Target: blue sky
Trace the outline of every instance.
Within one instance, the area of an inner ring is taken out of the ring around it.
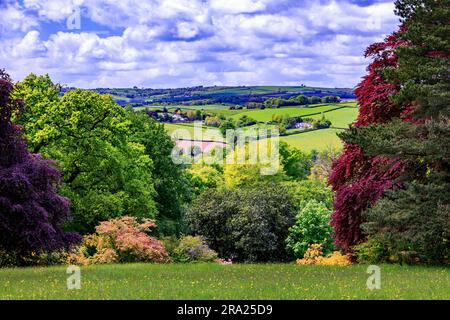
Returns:
[[[353,0],[174,0],[0,0],[0,68],[6,68],[15,80],[20,80],[31,72],[50,75],[55,82],[84,88],[103,87],[140,87],[167,88],[203,85],[306,85],[332,87],[354,87],[364,74],[368,61],[362,57],[367,46],[395,30],[400,22],[393,12],[393,1]]]

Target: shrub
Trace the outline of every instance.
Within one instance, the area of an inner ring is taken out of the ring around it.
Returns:
[[[197,236],[184,236],[179,240],[177,245],[172,252],[171,258],[175,262],[212,262],[217,260],[218,256],[216,252],[210,249],[206,243],[201,237]]]
[[[288,250],[293,253],[296,258],[302,258],[311,244],[321,244],[325,254],[331,253],[334,249],[333,241],[331,237],[332,229],[330,222],[331,211],[323,204],[314,200],[310,200],[297,216],[297,220],[295,225],[289,229],[289,235],[286,241]]]
[[[64,250],[37,252],[33,252],[26,256],[21,256],[18,252],[12,251],[8,251],[0,250],[0,268],[7,267],[14,267],[22,265],[31,266],[45,266],[58,265],[65,264],[67,260],[68,255],[68,251]]]
[[[190,227],[195,233],[203,236],[210,247],[219,253],[220,257],[239,261],[250,262],[259,261],[263,262],[274,261],[282,261],[287,259],[287,253],[285,247],[285,240],[287,236],[289,227],[293,225],[295,217],[291,198],[286,190],[277,184],[267,186],[263,185],[249,189],[242,189],[206,191],[193,202],[187,213],[187,220]]]
[[[96,233],[85,237],[82,244],[75,253],[71,254],[68,259],[70,263],[89,264],[122,262],[154,262],[159,263],[168,262],[169,257],[163,244],[155,238],[150,236],[145,233],[149,228],[156,227],[155,221],[148,219],[143,219],[143,223],[139,224],[134,217],[125,216],[125,217],[102,222],[96,228]]]
[[[351,261],[348,255],[343,255],[340,251],[335,251],[327,256],[323,256],[322,245],[318,244],[311,244],[307,250],[303,259],[299,259],[295,262],[299,265],[311,265],[334,266],[347,266],[351,264]]]
[[[255,125],[258,122],[252,118],[247,116],[248,115],[242,115],[237,122],[236,126],[239,127],[243,127]]]
[[[360,244],[353,247],[353,252],[358,263],[370,263],[368,264],[374,263],[387,262],[389,259],[388,253],[384,245],[380,241],[375,238],[370,238],[365,242]]]
[[[215,127],[219,127],[221,123],[221,120],[216,116],[207,116],[205,120],[205,125],[208,126]]]
[[[297,258],[296,263],[300,265],[312,265],[316,263],[317,259],[323,255],[320,244],[312,244],[308,246],[308,248],[305,253],[303,259],[298,259]]]

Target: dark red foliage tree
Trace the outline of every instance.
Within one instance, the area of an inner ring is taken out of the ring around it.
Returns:
[[[23,258],[30,254],[66,248],[81,239],[78,234],[64,231],[62,227],[65,220],[70,216],[70,200],[57,194],[56,187],[60,180],[61,175],[52,162],[42,159],[38,154],[30,154],[27,150],[27,144],[24,138],[20,127],[11,122],[11,118],[14,112],[20,112],[21,106],[20,101],[16,101],[11,98],[11,92],[13,88],[12,81],[4,71],[0,69],[0,249]]]
[[[335,244],[346,252],[351,252],[351,247],[363,241],[360,228],[361,222],[361,213],[375,204],[380,198],[385,190],[393,187],[394,181],[402,170],[402,164],[396,159],[379,156],[370,157],[365,155],[361,147],[355,144],[346,144],[342,156],[333,163],[333,171],[330,177],[329,182],[335,192],[334,209],[331,222],[334,229]],[[397,57],[394,50],[399,46],[406,43],[399,38],[396,32],[381,43],[376,43],[368,47],[365,55],[374,59],[367,69],[368,73],[357,87],[355,91],[359,105],[359,115],[353,126],[358,127],[384,123],[388,122],[394,118],[406,118],[409,111],[407,107],[395,105],[390,98],[399,91],[400,87],[398,83],[386,81],[382,75],[397,67]]]

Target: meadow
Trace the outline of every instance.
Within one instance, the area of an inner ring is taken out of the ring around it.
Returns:
[[[88,266],[81,268],[81,290],[68,290],[66,283],[68,275],[64,266],[5,269],[0,269],[0,299],[157,299],[233,299],[237,300],[260,299],[419,299],[450,299],[450,269],[443,267],[381,265],[381,290],[368,290],[366,283],[369,276],[366,265],[354,265],[345,267],[329,266],[300,266],[293,264],[244,264],[222,265],[213,263],[185,264],[149,264],[137,263],[133,264]]]

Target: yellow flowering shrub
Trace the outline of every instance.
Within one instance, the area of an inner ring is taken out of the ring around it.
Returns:
[[[338,266],[346,266],[351,265],[351,262],[347,255],[343,255],[340,251],[336,251],[324,257],[320,257],[318,258],[316,263],[317,265]]]
[[[336,266],[347,266],[351,264],[351,262],[348,256],[343,254],[338,251],[336,251],[324,257],[322,250],[322,244],[313,244],[308,247],[303,259],[297,259],[296,263],[299,265],[313,265]]]
[[[304,255],[304,259],[297,259],[297,261],[296,261],[298,265],[311,265],[316,264],[318,258],[323,257],[322,246],[321,244],[312,244],[310,245],[309,245],[307,250]]]

